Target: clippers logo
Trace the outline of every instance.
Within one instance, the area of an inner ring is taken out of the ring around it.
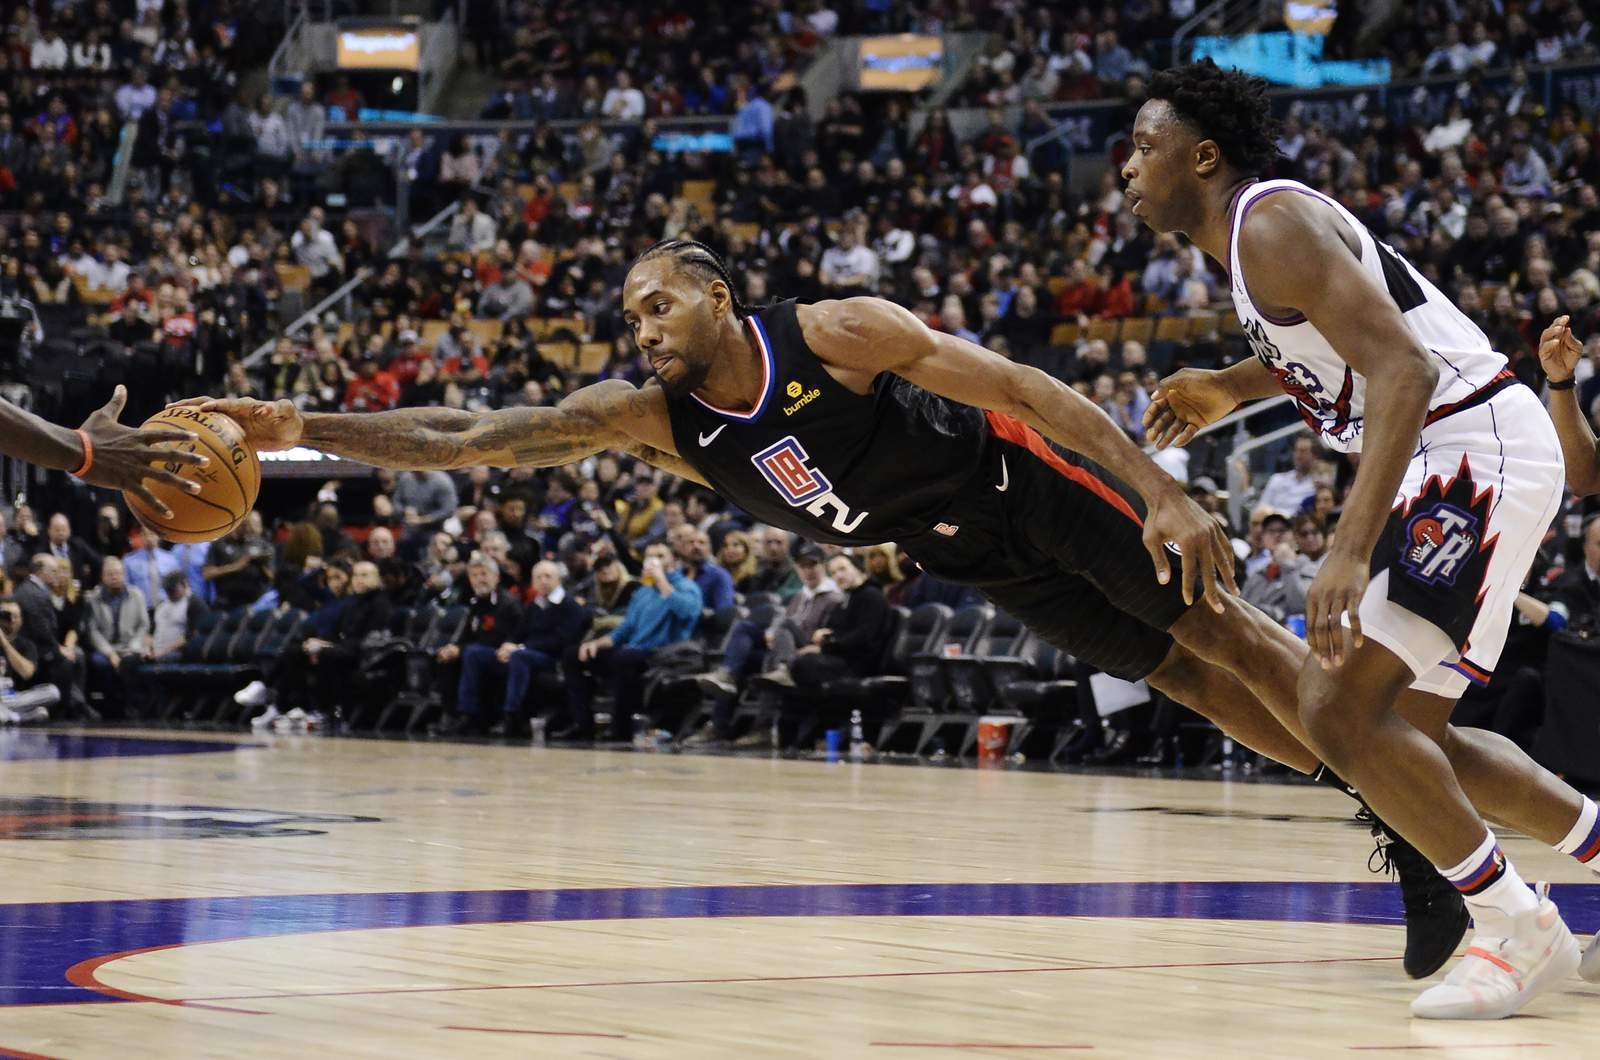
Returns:
[[[752,460],[768,481],[793,506],[800,506],[831,490],[831,483],[821,471],[807,466],[809,455],[793,436],[788,436],[753,456]]]
[[[752,456],[751,461],[775,490],[793,507],[804,507],[807,512],[818,519],[826,518],[833,529],[843,534],[853,533],[870,513],[864,511],[855,513],[833,492],[831,482],[819,469],[809,466],[809,454],[792,434]]]
[[[1465,564],[1476,552],[1479,539],[1479,521],[1473,514],[1441,501],[1419,514],[1413,516],[1406,525],[1406,543],[1402,556],[1403,563],[1416,578],[1429,584],[1453,585]]]
[[[316,825],[378,822],[376,817],[263,810],[254,808],[93,802],[55,796],[9,796],[0,799],[0,841],[23,840],[273,838],[320,835],[327,830]]]

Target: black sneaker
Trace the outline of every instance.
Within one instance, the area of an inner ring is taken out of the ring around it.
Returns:
[[[1403,963],[1404,971],[1413,979],[1427,978],[1440,969],[1450,958],[1466,933],[1471,919],[1460,893],[1417,849],[1375,816],[1370,809],[1363,807],[1356,817],[1370,826],[1377,845],[1369,861],[1369,870],[1398,876],[1402,896],[1407,935]]]

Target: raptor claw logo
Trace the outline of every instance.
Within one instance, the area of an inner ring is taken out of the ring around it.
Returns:
[[[1454,586],[1470,566],[1478,571],[1480,580],[1496,541],[1492,536],[1487,542],[1483,538],[1492,501],[1492,490],[1477,492],[1468,463],[1464,458],[1458,471],[1446,483],[1438,476],[1429,477],[1421,492],[1400,511],[1402,539],[1397,542],[1400,562],[1413,579],[1429,586]]]

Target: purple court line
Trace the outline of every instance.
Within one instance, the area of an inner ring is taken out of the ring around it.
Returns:
[[[88,973],[115,955],[161,947],[324,932],[478,924],[755,917],[972,916],[1139,918],[1386,925],[1399,926],[1402,918],[1397,889],[1382,883],[1192,882],[857,884],[594,888],[323,894],[0,904],[0,1005],[101,1002],[118,1000],[101,989],[72,982],[68,971],[86,963]],[[1591,930],[1600,919],[1600,885],[1568,885],[1555,887],[1555,896],[1575,931]]]

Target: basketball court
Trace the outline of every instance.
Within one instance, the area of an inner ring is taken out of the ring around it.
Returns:
[[[1089,1055],[1119,1057],[1596,1055],[1600,992],[1576,980],[1501,1023],[1421,1023],[1406,1012],[1418,988],[1401,973],[1398,892],[1365,869],[1372,842],[1337,795],[1309,786],[480,745],[101,732],[0,734],[0,832],[7,866],[0,922],[0,1055],[23,1057],[229,1056],[856,1057]],[[1575,933],[1600,928],[1600,892],[1570,860],[1513,835],[1507,848],[1529,879],[1547,878]]]

